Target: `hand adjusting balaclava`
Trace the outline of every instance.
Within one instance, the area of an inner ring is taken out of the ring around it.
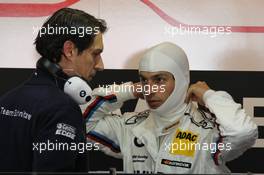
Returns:
[[[169,123],[174,122],[179,120],[179,118],[183,116],[184,111],[186,107],[186,103],[184,103],[189,85],[189,65],[187,57],[184,51],[178,46],[172,43],[168,42],[164,42],[149,49],[143,56],[140,62],[139,67],[139,72],[143,71],[152,72],[164,71],[169,72],[174,76],[175,80],[175,86],[173,91],[164,103],[159,107],[155,109],[149,109],[158,117],[155,117],[156,122],[163,126]]]

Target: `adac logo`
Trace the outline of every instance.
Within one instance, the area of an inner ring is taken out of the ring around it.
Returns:
[[[198,135],[194,134],[190,132],[180,131],[178,131],[176,135],[176,138],[181,139],[190,140],[188,141],[196,142],[197,140]]]
[[[143,147],[145,145],[136,137],[135,136],[134,141],[135,146],[139,147]]]
[[[195,146],[198,141],[199,137],[199,135],[194,133],[190,131],[183,131],[178,129],[175,134],[175,136],[173,139],[170,149],[170,153],[174,155],[181,155],[186,156],[193,157],[195,153]]]

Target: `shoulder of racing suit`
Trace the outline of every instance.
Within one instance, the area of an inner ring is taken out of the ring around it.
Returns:
[[[190,118],[191,123],[195,125],[204,129],[212,129],[216,127],[216,121],[215,123],[216,118],[214,114],[212,113],[206,108],[202,106],[194,104],[192,104],[190,108],[187,111],[186,109],[185,115],[188,115]]]

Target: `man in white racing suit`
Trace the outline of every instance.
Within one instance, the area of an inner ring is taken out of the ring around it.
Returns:
[[[124,167],[124,172],[129,173],[167,173],[171,174],[186,173],[206,173],[210,174],[230,172],[224,163],[238,157],[255,143],[258,134],[256,125],[253,121],[251,117],[246,115],[240,104],[236,103],[228,93],[223,91],[215,91],[209,88],[205,82],[197,82],[189,87],[189,65],[187,57],[183,50],[173,43],[165,42],[151,48],[144,54],[139,66],[139,74],[142,85],[129,83],[119,85],[120,91],[114,91],[111,87],[105,88],[98,88],[93,91],[94,98],[88,105],[83,115],[86,119],[87,135],[87,140],[97,142],[101,144],[101,149],[108,154],[117,156],[121,155]],[[121,108],[123,102],[140,97],[140,90],[143,90],[143,97],[148,105],[149,109],[138,113],[126,113],[122,115],[113,114],[113,111]],[[125,90],[120,87],[129,87],[129,90]],[[199,109],[198,106],[204,106]]]

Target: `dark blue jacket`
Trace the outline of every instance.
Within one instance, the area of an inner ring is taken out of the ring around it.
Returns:
[[[55,171],[63,172],[68,171],[72,172],[77,171],[87,171],[87,151],[84,150],[85,146],[85,126],[81,111],[77,103],[73,100],[61,90],[64,82],[41,70],[37,69],[34,73],[31,78],[19,87],[7,93],[0,98],[0,172],[7,171],[21,171],[25,172],[34,171],[38,172],[43,171],[50,172]]]

